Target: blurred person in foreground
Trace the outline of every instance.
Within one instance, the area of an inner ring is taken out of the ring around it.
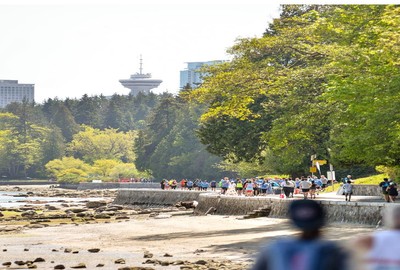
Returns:
[[[321,229],[325,222],[325,213],[321,205],[314,201],[310,200],[295,200],[289,206],[289,216],[292,222],[301,232],[296,238],[286,238],[278,240],[262,249],[252,270],[348,270],[348,262],[346,253],[333,242],[321,239]]]
[[[358,269],[369,270],[400,270],[400,205],[390,205],[385,208],[383,219],[384,224],[387,230],[383,230],[377,231],[370,235],[361,237],[355,241],[354,247],[359,251],[362,251],[361,260],[361,267]]]

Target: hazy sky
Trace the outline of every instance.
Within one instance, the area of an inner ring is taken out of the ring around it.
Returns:
[[[128,94],[129,90],[121,86],[118,80],[127,78],[139,70],[139,55],[143,55],[145,73],[151,72],[154,78],[164,80],[156,92],[168,91],[176,93],[179,88],[179,71],[185,67],[185,62],[230,59],[225,50],[233,45],[237,38],[261,36],[271,19],[279,16],[279,5],[278,1],[258,0],[141,0],[28,0],[0,0],[0,79],[14,79],[24,83],[35,83],[35,101],[40,102],[50,97],[80,97],[84,94],[94,95],[99,94],[110,95],[114,93]]]

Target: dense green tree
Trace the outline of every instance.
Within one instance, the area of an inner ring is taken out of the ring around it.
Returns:
[[[42,156],[41,147],[43,143],[43,139],[48,129],[36,125],[30,122],[22,121],[19,117],[9,113],[0,113],[0,137],[0,169],[10,177],[17,178],[22,176],[27,177],[27,173],[29,169],[40,164]]]
[[[228,51],[234,56],[231,62],[207,68],[208,76],[201,87],[192,91],[188,97],[208,104],[208,110],[202,115],[202,128],[199,133],[203,143],[208,144],[212,152],[224,157],[232,155],[236,158],[238,141],[249,148],[249,156],[242,154],[246,161],[260,156],[265,150],[267,154],[264,163],[268,168],[280,172],[298,174],[305,173],[309,164],[309,156],[313,154],[332,160],[338,165],[366,163],[370,165],[385,164],[398,164],[397,143],[397,118],[398,82],[397,71],[398,47],[399,7],[378,5],[334,5],[330,6],[306,5],[283,5],[280,18],[274,20],[262,38],[241,39]],[[225,131],[231,123],[233,131],[252,123],[260,127],[258,139],[250,138],[238,131],[235,139],[229,140]],[[267,117],[271,124],[262,126],[262,117]],[[255,105],[263,106],[264,110],[253,110]],[[226,119],[232,119],[224,126]]]
[[[108,129],[102,130],[96,129],[86,126],[84,130],[74,135],[73,139],[68,146],[68,152],[75,157],[84,160],[85,162],[92,163],[97,160],[102,159],[115,159],[124,162],[131,162],[135,160],[134,146],[134,142],[136,135],[135,131],[123,132],[119,132],[115,129]]]
[[[50,126],[48,132],[44,133],[44,138],[42,146],[42,154],[43,152],[42,159],[43,159],[42,164],[47,164],[50,160],[62,158],[65,154],[65,140],[63,136],[62,135],[61,131],[57,126],[53,125],[54,126]]]
[[[201,144],[195,133],[199,126],[199,117],[203,111],[201,106],[185,102],[180,97],[164,96],[159,105],[150,117],[149,124],[145,130],[140,133],[136,141],[137,157],[137,163],[141,170],[150,170],[152,175],[157,178],[200,178],[215,179],[221,177],[223,173],[217,166],[221,159],[207,152],[205,146]]]
[[[76,159],[72,157],[64,157],[60,159],[55,159],[47,163],[45,167],[50,176],[56,179],[60,182],[78,182],[87,181],[89,175],[92,170],[91,166],[79,159]]]
[[[101,128],[103,125],[103,121],[104,115],[108,105],[108,100],[103,96],[96,96],[90,97],[85,94],[77,102],[72,111],[73,112],[75,121],[79,124],[88,125],[97,128]]]

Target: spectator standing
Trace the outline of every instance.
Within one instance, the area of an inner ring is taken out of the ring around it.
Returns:
[[[310,200],[296,200],[291,203],[289,207],[289,216],[294,225],[302,231],[298,238],[290,238],[278,240],[267,247],[263,248],[252,270],[344,270],[348,269],[348,259],[346,254],[334,242],[321,240],[321,229],[324,224],[324,218],[325,214],[321,205],[314,201]]]

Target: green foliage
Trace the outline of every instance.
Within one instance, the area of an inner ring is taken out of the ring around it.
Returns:
[[[400,166],[393,166],[387,167],[389,166],[382,166],[382,165],[376,167],[376,171],[377,171],[384,174],[387,177],[396,181],[396,182],[400,182]]]
[[[198,128],[198,120],[202,111],[202,107],[191,103],[185,102],[180,96],[174,97],[165,94],[159,105],[150,116],[149,125],[138,136],[136,141],[137,163],[139,169],[151,172],[154,177],[159,178],[205,178],[209,179],[221,177],[221,171],[215,165],[222,160],[208,153],[205,148],[196,136],[195,132]]]
[[[136,135],[135,131],[123,132],[119,132],[115,129],[107,129],[103,130],[95,129],[85,125],[84,130],[74,135],[73,139],[68,146],[68,152],[75,157],[83,159],[85,162],[92,163],[97,160],[104,159],[114,159],[126,162],[131,162],[135,160],[134,147],[134,142]]]
[[[202,85],[195,89],[185,88],[177,97],[170,94],[127,96],[114,95],[110,99],[100,96],[64,100],[49,99],[42,105],[24,103],[9,105],[0,117],[0,172],[15,176],[33,172],[40,174],[45,162],[63,157],[66,143],[69,154],[95,165],[95,171],[65,169],[62,179],[87,179],[95,175],[109,178],[143,174],[134,167],[160,178],[217,178],[226,173],[221,170],[231,170],[241,175],[281,173],[299,176],[307,174],[311,155],[316,154],[319,159],[327,159],[334,164],[338,175],[345,174],[362,175],[379,165],[385,166],[385,172],[394,177],[399,176],[400,160],[400,76],[398,71],[400,63],[400,7],[395,5],[283,5],[280,18],[274,19],[262,37],[239,39],[228,51],[232,56],[232,61],[204,68],[206,75]]]
[[[61,159],[56,159],[48,162],[45,166],[46,170],[50,176],[56,179],[60,182],[80,182],[88,180],[88,176],[91,171],[92,170],[90,166],[81,160],[70,157],[64,157]]]
[[[143,172],[139,172],[136,167],[135,164],[131,163],[118,163],[117,165],[110,170],[110,175],[113,179],[124,178],[150,178],[151,176],[150,174]]]
[[[366,177],[362,178],[356,178],[354,184],[357,185],[379,185],[379,183],[383,181],[384,178],[388,178],[389,177],[388,174],[382,173],[384,174],[380,174]]]
[[[123,163],[117,160],[103,159],[95,160],[92,166],[79,159],[72,157],[63,157],[63,158],[50,161],[45,166],[49,176],[55,178],[59,182],[75,183],[89,181],[95,179],[99,179],[105,181],[114,181],[120,178],[150,177],[148,174],[138,171],[134,163]]]
[[[336,167],[363,164],[373,167],[381,164],[394,167],[400,165],[399,96],[400,79],[398,73],[399,58],[400,7],[388,5],[284,5],[280,19],[275,19],[261,38],[240,39],[229,51],[234,58],[231,62],[207,68],[208,75],[200,88],[190,91],[187,99],[205,103],[209,109],[201,116],[202,124],[199,134],[202,142],[214,153],[225,158],[232,156],[238,161],[263,161],[268,170],[295,175],[307,173],[311,154],[317,154],[320,159],[329,159]],[[240,130],[244,127],[256,131],[257,136],[247,136]],[[260,159],[262,151],[269,152],[264,161]],[[237,151],[244,146],[248,150]]]
[[[65,183],[77,183],[86,181],[89,179],[87,178],[88,174],[86,172],[80,169],[74,168],[69,168],[59,172],[59,174],[57,174],[57,178],[58,182]]]
[[[45,128],[35,125],[27,120],[26,118],[22,118],[9,113],[0,113],[0,171],[3,171],[11,177],[16,178],[21,176],[21,174],[26,177],[29,169],[39,164],[42,157],[41,147],[43,144],[45,135],[49,130]]]

